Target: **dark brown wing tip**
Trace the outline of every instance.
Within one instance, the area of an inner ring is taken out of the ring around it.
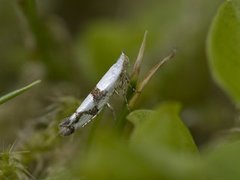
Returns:
[[[74,133],[75,129],[73,126],[62,126],[64,127],[60,127],[59,134],[62,136],[68,136]]]

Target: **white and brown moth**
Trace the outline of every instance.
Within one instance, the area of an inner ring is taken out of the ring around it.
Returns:
[[[67,118],[59,125],[60,129],[60,134],[64,136],[67,136],[73,133],[77,128],[85,126],[88,123],[94,118],[95,118],[98,113],[107,105],[111,96],[115,93],[118,88],[121,88],[127,84],[128,84],[127,67],[129,63],[128,57],[123,53],[122,53],[116,63],[111,66],[111,67],[105,74],[97,84],[96,86],[91,92],[84,100],[74,114]]]

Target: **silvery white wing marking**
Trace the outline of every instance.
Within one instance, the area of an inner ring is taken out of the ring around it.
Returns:
[[[105,106],[109,101],[109,99],[113,94],[115,90],[119,85],[120,84],[124,84],[123,81],[126,81],[127,72],[128,60],[127,56],[123,53],[122,53],[116,63],[111,66],[111,67],[105,74],[97,84],[95,88],[93,90],[85,99],[81,104],[74,114],[65,120],[59,125],[60,127],[60,133],[64,136],[66,136],[72,134],[77,128],[82,127],[92,120]]]
[[[102,91],[107,91],[109,92],[114,91],[115,87],[117,86],[119,81],[121,80],[120,77],[123,74],[121,73],[125,73],[127,65],[128,65],[128,60],[124,53],[123,52],[117,62],[113,65],[112,66],[107,72],[101,79],[97,84],[96,87],[100,89]]]

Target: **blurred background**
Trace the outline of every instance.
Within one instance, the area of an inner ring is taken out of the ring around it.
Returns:
[[[174,60],[165,65],[154,77],[141,95],[136,108],[141,109],[152,109],[162,102],[167,101],[177,101],[181,103],[183,108],[181,116],[193,135],[194,140],[200,147],[223,130],[237,124],[235,107],[225,93],[213,82],[208,66],[206,54],[206,39],[210,24],[222,0],[172,0],[168,1],[160,0],[131,0],[114,0],[90,0],[86,1],[72,0],[36,0],[36,7],[32,1],[24,0],[0,0],[0,96],[40,78],[43,82],[24,94],[6,103],[0,107],[0,139],[2,146],[13,143],[29,131],[26,127],[32,126],[33,123],[44,121],[43,126],[52,122],[46,117],[56,103],[68,101],[75,105],[69,113],[73,112],[79,101],[87,95],[106,71],[116,60],[122,51],[127,54],[132,66],[136,58],[145,30],[147,30],[148,34],[141,77],[154,65],[174,48],[178,49]],[[112,105],[118,107],[117,102]]]

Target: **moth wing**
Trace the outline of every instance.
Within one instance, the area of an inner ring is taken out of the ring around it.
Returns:
[[[80,112],[86,111],[93,108],[95,106],[94,102],[93,97],[90,93],[84,100],[81,104],[77,110],[78,114]]]
[[[113,65],[105,74],[98,83],[97,85],[97,89],[98,88],[102,91],[104,90],[109,91],[113,90],[118,82],[118,80],[122,72],[123,67],[122,66],[119,61]]]

